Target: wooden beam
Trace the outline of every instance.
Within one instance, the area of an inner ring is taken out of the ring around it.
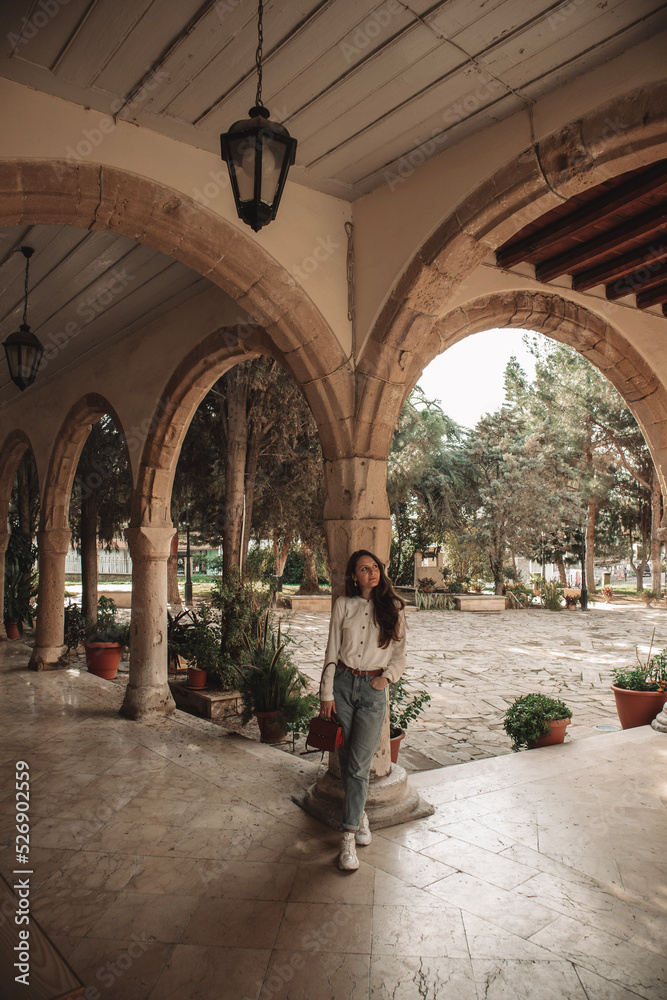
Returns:
[[[637,307],[641,309],[645,309],[657,304],[667,302],[667,281],[661,284],[656,286],[649,291],[644,291],[637,295],[636,300]]]
[[[589,264],[594,260],[614,251],[620,250],[639,238],[661,230],[667,226],[667,204],[662,203],[639,216],[593,239],[578,245],[536,266],[536,278],[541,281],[548,281],[560,275],[568,273],[581,264]]]
[[[606,283],[625,276],[636,270],[645,264],[649,267],[652,262],[667,259],[667,245],[661,244],[657,247],[653,244],[645,245],[622,256],[616,257],[592,268],[576,272],[572,276],[572,289],[578,291],[583,291],[602,283]]]
[[[667,277],[667,261],[659,262],[654,260],[629,274],[621,281],[617,281],[606,286],[606,296],[609,301],[614,301],[627,295],[639,293],[664,282]]]
[[[545,249],[562,239],[572,235],[584,227],[600,221],[615,213],[618,209],[667,186],[667,164],[663,159],[644,174],[630,179],[571,213],[534,232],[523,239],[500,248],[496,254],[498,264],[503,267],[510,267],[526,259],[536,252]]]

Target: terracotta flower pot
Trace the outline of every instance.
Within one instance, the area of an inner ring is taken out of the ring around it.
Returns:
[[[85,654],[88,671],[103,679],[112,679],[116,678],[120,662],[123,647],[119,643],[99,642],[85,643]]]
[[[396,736],[390,737],[390,754],[392,763],[397,763],[401,743],[407,733],[403,730],[400,730]]]
[[[571,721],[570,717],[558,720],[552,720],[548,722],[550,729],[550,733],[543,736],[534,743],[530,744],[530,748],[536,748],[563,743],[565,736],[567,727]]]
[[[187,683],[189,688],[206,689],[207,675],[206,670],[193,667],[188,667],[187,674]]]
[[[622,729],[629,729],[649,725],[661,711],[667,700],[667,691],[634,691],[616,687],[612,685],[615,699],[617,712]]]
[[[7,639],[12,640],[17,640],[20,636],[17,623],[8,620],[5,624]]]
[[[277,743],[285,740],[287,733],[284,724],[280,718],[281,713],[277,711],[271,711],[267,712],[253,712],[259,726],[262,743]]]

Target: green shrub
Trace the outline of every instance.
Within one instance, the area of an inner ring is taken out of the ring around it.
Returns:
[[[400,730],[406,730],[409,723],[417,719],[420,714],[425,710],[424,706],[431,701],[431,697],[424,689],[413,694],[406,690],[402,677],[397,682],[389,685],[390,734],[392,737],[398,734]]]
[[[572,712],[562,701],[540,694],[529,694],[517,698],[507,711],[504,717],[503,724],[505,731],[512,740],[512,750],[516,752],[523,746],[530,746],[550,731],[549,721],[572,717]]]

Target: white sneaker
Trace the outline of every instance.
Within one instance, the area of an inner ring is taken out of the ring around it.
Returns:
[[[358,846],[368,846],[371,842],[372,836],[369,825],[369,821],[366,813],[364,812],[361,819],[360,825],[355,834],[355,841]]]
[[[355,831],[343,831],[341,836],[340,849],[338,863],[340,870],[356,870],[359,866],[359,862],[356,854],[355,841]]]

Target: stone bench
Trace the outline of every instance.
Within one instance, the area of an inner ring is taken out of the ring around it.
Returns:
[[[241,710],[241,702],[239,693],[235,691],[212,691],[187,688],[185,680],[177,679],[169,679],[168,684],[175,702],[178,708],[192,710],[204,718],[215,719],[223,719],[231,715],[239,714]]]
[[[291,605],[291,609],[295,611],[316,611],[331,612],[331,594],[293,595],[289,595],[281,592],[279,596],[285,601],[289,601]]]
[[[504,611],[506,607],[506,599],[504,595],[472,594],[460,594],[458,595],[452,595],[456,605],[456,610],[470,612],[478,611],[489,612],[497,612]]]

